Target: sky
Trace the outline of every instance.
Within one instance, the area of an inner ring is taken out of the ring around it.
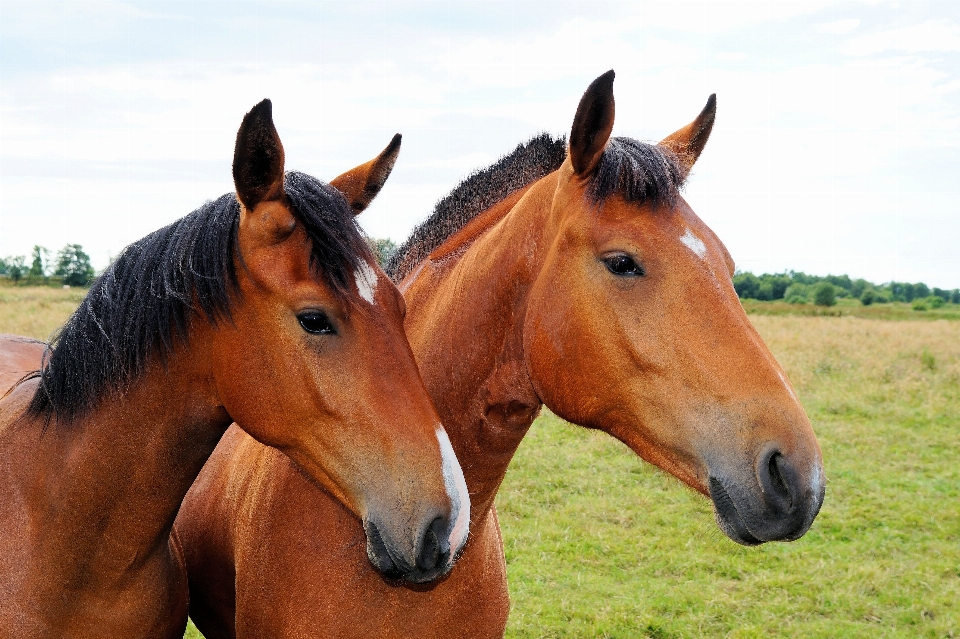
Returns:
[[[613,68],[617,111],[614,133],[656,142],[692,120],[712,93],[718,94],[717,123],[683,195],[726,245],[742,271],[846,274],[874,281],[919,281],[946,289],[960,286],[960,2],[764,2],[441,1],[164,1],[160,2],[0,0],[0,256],[27,254],[35,243],[56,250],[68,243],[82,243],[99,270],[126,245],[232,189],[230,166],[236,131],[245,112],[265,97],[271,97],[288,167],[328,180],[378,154],[397,131],[404,135],[400,158],[380,196],[360,218],[369,235],[401,240],[462,177],[494,161],[539,131],[567,135],[580,97],[592,79]]]

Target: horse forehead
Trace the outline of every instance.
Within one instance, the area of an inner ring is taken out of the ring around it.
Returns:
[[[380,279],[375,269],[365,260],[361,260],[357,268],[354,272],[355,285],[360,298],[371,305],[375,305],[375,296],[378,284]]]

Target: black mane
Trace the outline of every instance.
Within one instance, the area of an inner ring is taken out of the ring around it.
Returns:
[[[685,180],[685,174],[676,155],[670,150],[655,144],[646,143],[627,137],[614,137],[609,140],[591,182],[591,195],[595,203],[600,203],[613,194],[619,194],[628,202],[644,202],[673,204]]]
[[[566,140],[543,133],[520,145],[512,152],[488,167],[472,173],[436,204],[433,213],[417,227],[392,256],[384,270],[398,283],[432,252],[469,223],[472,219],[519,189],[527,186],[559,168],[566,156]],[[631,202],[673,203],[683,185],[685,176],[677,158],[671,151],[662,147],[625,137],[616,137],[609,140],[591,181],[590,195],[595,204],[616,193]]]
[[[42,369],[32,376],[41,379],[26,415],[71,420],[94,406],[104,394],[125,389],[157,359],[164,360],[176,347],[187,345],[189,324],[202,316],[207,322],[229,321],[232,304],[239,292],[237,274],[237,238],[240,208],[232,192],[206,203],[194,212],[128,246],[92,285],[83,302],[57,333],[45,355]],[[373,259],[344,197],[333,187],[301,172],[288,172],[285,178],[285,191],[298,222],[302,224],[312,242],[311,265],[335,292],[344,296],[349,289],[350,276],[362,259]]]
[[[473,172],[456,186],[451,192],[437,203],[432,214],[414,229],[410,236],[395,252],[384,269],[394,281],[400,281],[418,264],[445,241],[460,230],[475,217],[512,193],[538,180],[559,168],[565,158],[566,140],[543,133],[520,145],[516,149],[487,168]]]

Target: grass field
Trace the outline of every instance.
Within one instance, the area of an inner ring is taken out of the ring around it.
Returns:
[[[10,333],[32,337],[38,339],[48,339],[55,330],[63,323],[76,308],[86,293],[85,289],[72,288],[68,289],[45,287],[16,287],[8,286],[0,286],[0,333]]]
[[[610,437],[570,426],[546,413],[535,423],[512,464],[498,500],[505,540],[513,604],[508,637],[865,637],[960,637],[960,332],[960,323],[949,314],[919,313],[885,304],[888,321],[855,317],[856,308],[839,316],[803,316],[796,307],[779,311],[775,303],[746,304],[752,320],[791,377],[819,435],[829,479],[825,504],[811,531],[798,542],[741,549],[717,530],[708,502],[642,462]],[[44,337],[77,305],[78,291],[0,288],[0,331]],[[185,637],[200,637],[191,627]]]
[[[829,479],[825,504],[811,531],[797,543],[738,548],[717,530],[707,501],[639,461],[611,438],[572,427],[547,414],[534,425],[511,467],[499,498],[514,606],[508,637],[960,637],[960,322],[892,322],[849,318],[755,316],[751,318],[790,375],[819,435]]]
[[[870,319],[893,320],[937,320],[941,319],[960,320],[960,304],[946,304],[940,308],[922,311],[914,310],[910,303],[896,302],[864,306],[857,299],[841,298],[836,301],[836,305],[831,307],[821,307],[811,304],[790,304],[782,300],[772,301],[761,301],[749,299],[742,300],[742,304],[750,315],[774,315],[779,316],[788,315],[822,317],[856,317]]]

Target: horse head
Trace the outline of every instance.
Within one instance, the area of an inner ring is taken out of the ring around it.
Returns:
[[[340,189],[297,173],[284,173],[284,151],[272,120],[271,103],[265,99],[246,115],[237,135],[233,172],[240,210],[234,258],[238,284],[228,318],[210,335],[216,389],[228,414],[253,437],[284,452],[314,479],[363,520],[369,560],[383,573],[421,583],[446,573],[466,540],[470,502],[462,472],[419,373],[403,329],[404,300],[380,268],[352,218],[381,190],[399,151],[399,135],[380,156],[338,178]]]
[[[688,205],[678,191],[705,146],[715,121],[716,99],[712,95],[696,120],[654,145],[626,138],[610,138],[615,118],[612,70],[596,79],[585,92],[574,119],[567,158],[559,170],[548,223],[551,243],[531,291],[524,327],[524,353],[536,393],[551,410],[571,422],[608,431],[646,459],[712,499],[719,527],[733,540],[744,545],[799,538],[811,526],[825,496],[821,453],[810,422],[783,371],[746,316],[731,282],[735,264],[721,241]]]

